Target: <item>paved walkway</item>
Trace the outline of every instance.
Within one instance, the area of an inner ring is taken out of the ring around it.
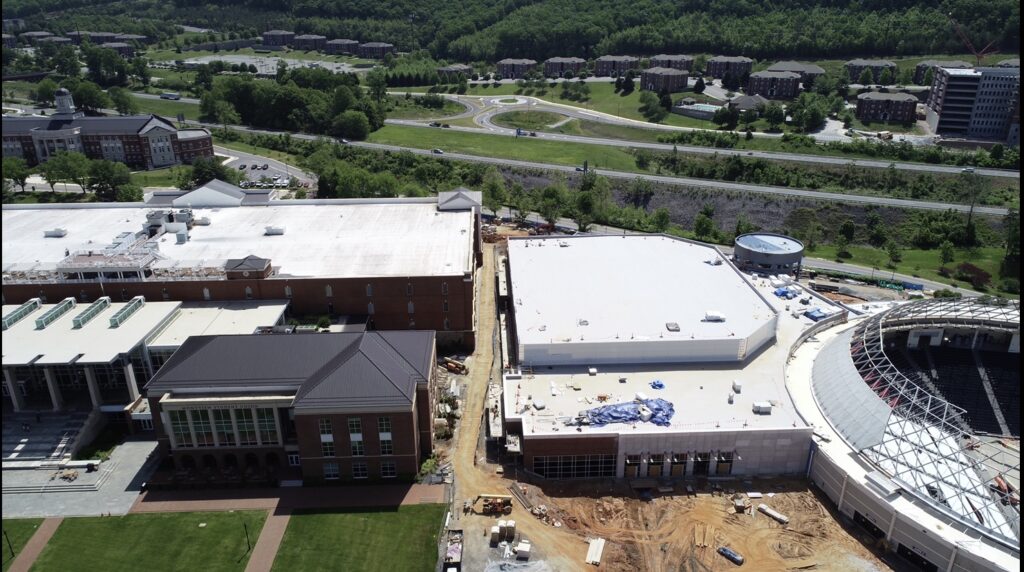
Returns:
[[[286,508],[278,511],[271,510],[246,566],[245,572],[270,572],[291,516],[291,510]]]
[[[334,508],[394,506],[416,504],[445,503],[445,485],[412,484],[404,485],[274,488],[228,490],[224,489],[185,491],[150,491],[140,495],[130,510],[131,513],[245,510],[290,510]]]
[[[10,566],[7,572],[28,572],[35,562],[63,520],[63,517],[45,519],[33,535],[25,545]]]

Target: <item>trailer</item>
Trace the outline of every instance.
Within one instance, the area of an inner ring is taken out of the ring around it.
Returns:
[[[464,535],[462,529],[449,529],[447,533],[447,542],[444,559],[444,566],[445,572],[459,572],[461,568]]]

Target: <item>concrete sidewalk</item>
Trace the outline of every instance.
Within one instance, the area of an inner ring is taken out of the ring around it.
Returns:
[[[245,489],[232,490],[220,489],[185,491],[151,491],[140,495],[131,508],[130,513],[247,510],[275,510],[279,512],[286,510],[381,507],[417,504],[436,504],[445,502],[445,485],[412,484],[408,485],[381,485],[361,486]]]
[[[10,566],[7,572],[28,572],[32,567],[39,556],[63,520],[63,517],[45,519],[33,535],[25,545]]]
[[[270,572],[274,561],[290,519],[290,509],[285,509],[278,511],[271,511],[263,526],[259,537],[248,561],[245,572]]]

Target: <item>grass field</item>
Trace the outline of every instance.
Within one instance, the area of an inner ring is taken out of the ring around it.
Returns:
[[[10,542],[11,546],[14,550],[15,554],[12,556],[6,541],[0,544],[3,553],[2,570],[5,571],[9,568],[16,556],[35,532],[43,519],[2,519],[2,533]]]
[[[937,271],[942,266],[940,250],[908,250],[901,251],[902,261],[896,264],[895,272],[970,289],[970,284],[943,277]],[[854,265],[878,268],[878,276],[883,277],[892,273],[893,269],[888,267],[889,259],[885,250],[863,245],[851,245],[848,250],[852,257],[844,259],[837,258],[836,248],[831,245],[817,245],[816,250],[806,253],[810,257],[847,262]],[[969,262],[990,273],[998,285],[999,266],[1005,252],[1000,248],[980,248],[971,250],[957,249],[954,261],[944,266],[954,268],[962,262]]]
[[[878,121],[874,122],[863,122],[855,118],[851,125],[852,129],[867,131],[889,131],[895,133],[922,134],[924,133],[923,129],[915,123],[908,125],[901,123],[890,123]]]
[[[445,510],[445,504],[404,506],[391,510],[321,513],[299,513],[292,515],[274,563],[273,570],[279,572],[326,570],[348,570],[366,572],[430,572],[435,568],[437,535]]]
[[[444,106],[440,109],[433,109],[416,104],[416,98],[412,98],[408,101],[402,97],[391,97],[392,108],[388,110],[387,117],[391,119],[428,119],[441,118],[459,114],[466,110],[466,107],[456,102],[448,100],[444,100]]]
[[[533,131],[538,130],[546,130],[548,126],[556,123],[566,118],[559,114],[541,111],[511,111],[494,116],[493,123],[508,128],[520,128]]]
[[[195,104],[169,100],[141,98],[136,98],[135,100],[141,113],[151,113],[163,116],[173,121],[175,121],[179,113],[184,114],[186,119],[195,120],[199,119],[200,111],[199,106]]]
[[[166,168],[147,171],[132,172],[132,181],[136,184],[142,187],[174,187],[179,173],[188,167],[176,166]]]
[[[241,571],[245,569],[249,556],[244,526],[248,527],[249,540],[255,544],[266,517],[265,511],[133,514],[121,517],[66,518],[37,560],[33,570],[37,572],[80,570],[90,568],[109,570],[168,570]]]
[[[439,148],[447,152],[567,165],[581,165],[588,160],[591,167],[630,171],[636,171],[635,159],[629,152],[615,147],[548,141],[529,138],[463,132],[392,125],[388,125],[370,135],[369,142],[425,149]]]

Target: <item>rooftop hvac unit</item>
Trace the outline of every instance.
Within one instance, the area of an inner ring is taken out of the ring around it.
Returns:
[[[742,382],[738,380],[733,380],[732,387],[733,391],[738,394],[742,392]]]
[[[705,315],[705,321],[712,322],[722,322],[726,321],[726,316],[722,312],[716,311],[707,311]]]
[[[728,402],[729,404],[733,404],[735,399],[735,394],[731,392],[730,392],[728,396]]]
[[[188,231],[180,231],[176,233],[176,244],[185,244],[188,240]]]
[[[67,235],[67,230],[63,228],[53,228],[55,229],[45,230],[44,233],[44,238],[59,238],[63,237]]]
[[[270,236],[281,235],[285,234],[285,227],[267,226],[265,229],[265,235]]]
[[[667,330],[671,332],[679,332],[680,330],[679,324],[675,322],[667,322],[666,325]]]
[[[771,402],[765,401],[753,402],[752,409],[753,413],[758,414],[770,415],[772,411],[772,406]]]
[[[210,219],[207,217],[201,217],[196,219],[195,219],[193,223],[194,225],[205,226],[210,225],[211,223]]]

